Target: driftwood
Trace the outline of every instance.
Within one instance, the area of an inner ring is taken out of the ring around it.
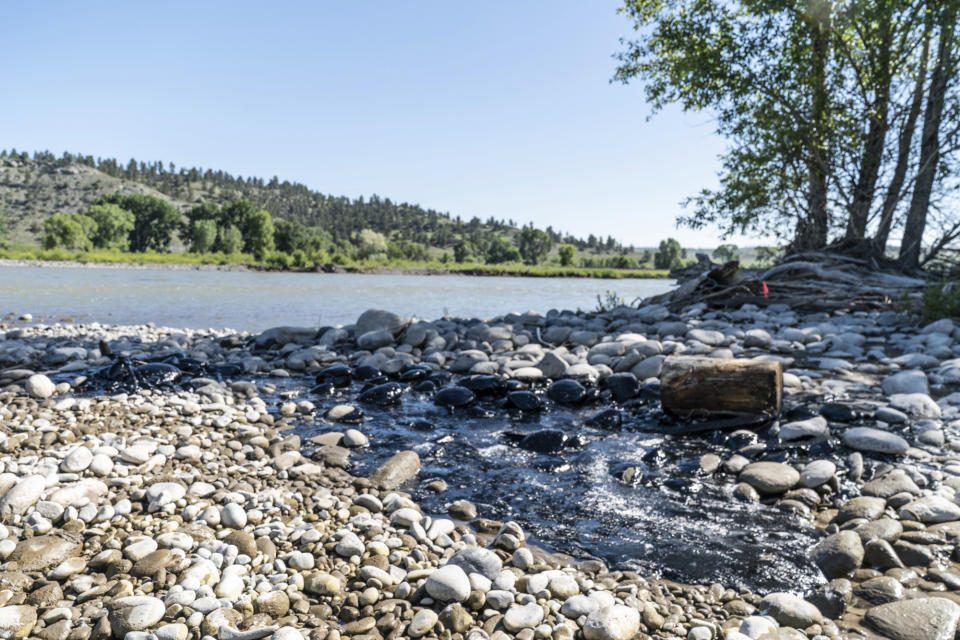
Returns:
[[[676,290],[645,300],[649,304],[661,304],[676,308],[699,302],[715,307],[735,308],[748,303],[764,306],[774,303],[785,303],[793,308],[802,310],[875,309],[887,308],[892,302],[921,289],[927,282],[923,279],[884,269],[873,259],[828,252],[809,252],[790,256],[775,266],[763,269],[743,269],[735,262],[719,265],[703,262],[674,275],[680,279]]]
[[[779,414],[782,406],[782,368],[779,362],[759,360],[725,360],[712,358],[679,356],[667,358],[663,363],[660,389],[662,405],[665,412],[678,417],[703,416],[767,416]]]

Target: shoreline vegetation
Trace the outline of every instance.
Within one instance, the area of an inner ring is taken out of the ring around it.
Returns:
[[[490,265],[472,262],[455,263],[438,261],[380,260],[350,260],[339,263],[330,262],[319,264],[291,264],[257,260],[252,254],[232,253],[127,252],[104,250],[73,252],[62,249],[43,249],[36,247],[12,247],[0,250],[0,266],[78,266],[108,268],[136,267],[162,269],[179,269],[319,273],[394,273],[416,275],[455,275],[623,279],[627,278],[660,279],[669,277],[669,270],[568,267],[511,263]]]

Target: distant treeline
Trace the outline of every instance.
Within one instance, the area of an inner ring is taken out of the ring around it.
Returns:
[[[0,150],[0,158],[15,158],[52,167],[64,167],[76,164],[92,167],[108,175],[148,186],[171,198],[191,203],[202,202],[223,206],[239,200],[244,200],[280,219],[319,229],[334,242],[353,242],[360,232],[367,229],[386,235],[393,239],[451,251],[459,240],[468,242],[481,254],[486,253],[494,235],[505,234],[512,236],[520,232],[520,224],[513,220],[473,217],[467,220],[415,204],[400,203],[375,195],[353,199],[319,193],[302,184],[279,179],[276,175],[270,179],[236,176],[224,171],[199,168],[176,167],[173,163],[139,161],[132,159],[125,163],[113,159],[66,152],[59,157],[49,151],[21,152]],[[585,240],[547,226],[543,231],[549,236],[552,245],[571,244],[580,251],[631,253],[634,247],[625,247],[611,236],[589,235]]]

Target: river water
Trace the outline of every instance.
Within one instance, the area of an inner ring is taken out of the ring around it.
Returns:
[[[445,316],[487,318],[511,312],[546,311],[552,308],[593,310],[598,298],[611,289],[628,302],[668,291],[675,282],[662,279],[572,279],[438,275],[284,273],[49,266],[0,266],[0,315],[30,313],[37,319],[54,320],[68,316],[80,321],[98,321],[119,324],[154,324],[187,328],[230,328],[253,332],[279,325],[313,326],[351,324],[367,308],[383,308],[405,316],[431,320]]]

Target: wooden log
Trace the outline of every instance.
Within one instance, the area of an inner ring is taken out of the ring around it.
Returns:
[[[707,417],[749,415],[778,415],[782,406],[782,368],[780,362],[756,360],[725,360],[702,357],[672,356],[664,361],[661,374],[661,399],[663,408],[666,412],[679,417]]]

